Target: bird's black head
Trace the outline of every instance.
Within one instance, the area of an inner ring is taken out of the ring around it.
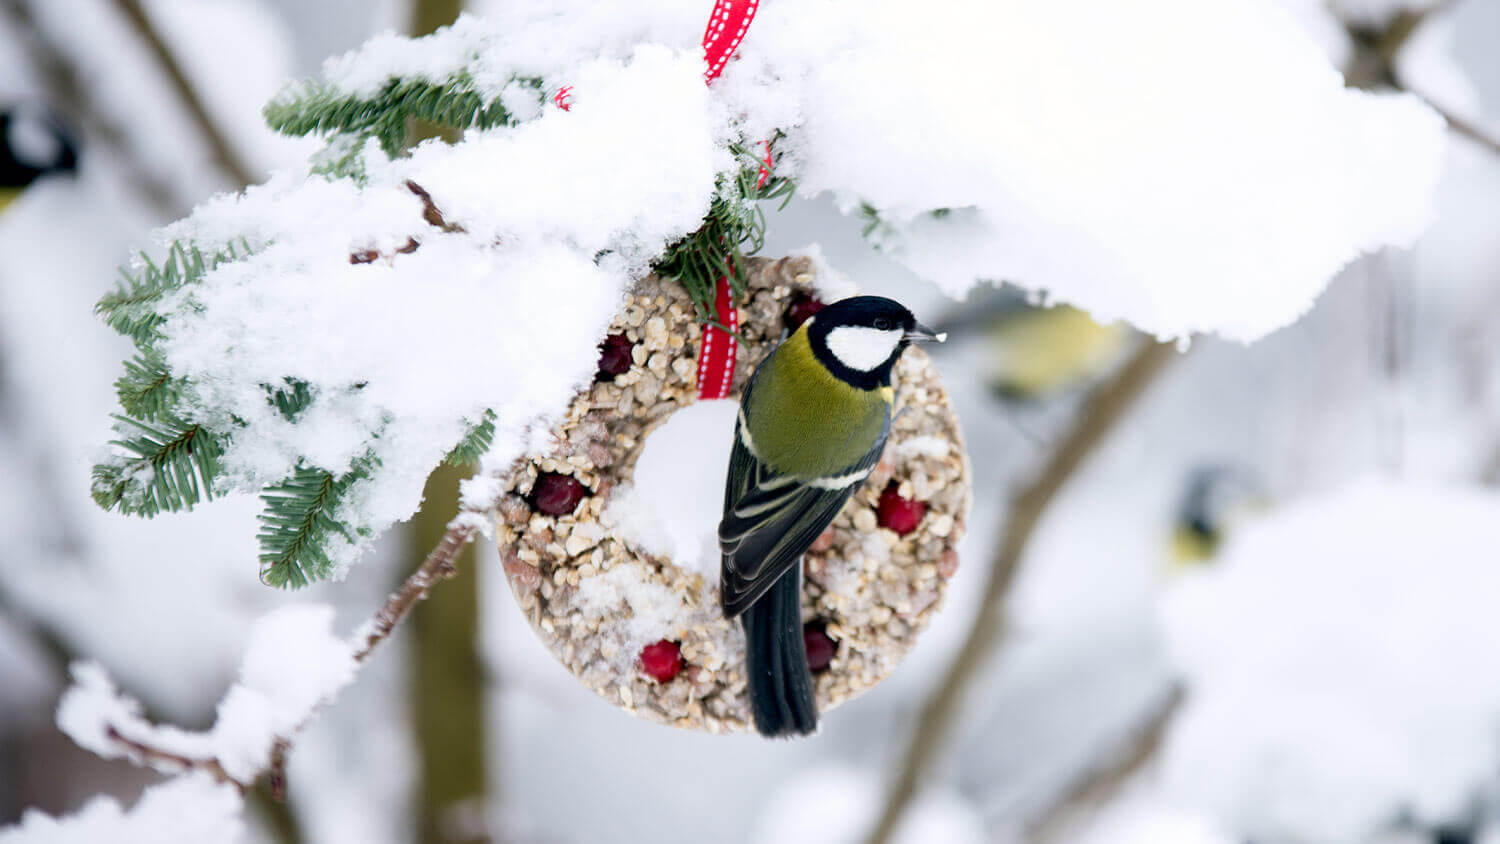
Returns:
[[[909,310],[894,300],[876,296],[859,296],[836,301],[821,310],[807,322],[808,340],[819,361],[842,380],[862,389],[872,389],[890,384],[892,368],[906,347],[914,343],[944,339],[918,323]]]

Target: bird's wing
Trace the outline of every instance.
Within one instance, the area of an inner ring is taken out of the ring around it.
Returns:
[[[743,410],[738,418],[726,487],[724,515],[719,527],[719,539],[722,555],[721,604],[727,617],[734,618],[767,591],[792,566],[827,527],[881,457],[890,422],[871,450],[845,471],[824,478],[810,479],[779,473],[755,456],[752,440],[746,434]]]

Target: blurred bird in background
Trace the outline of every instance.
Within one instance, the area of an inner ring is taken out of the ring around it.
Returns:
[[[30,106],[7,106],[0,109],[0,214],[28,187],[39,179],[52,175],[70,175],[76,172],[78,161],[76,146],[65,129],[44,110]]]
[[[937,325],[935,330],[960,338],[977,338],[984,344],[982,371],[996,397],[1013,401],[1040,401],[1080,388],[1109,370],[1121,357],[1131,333],[1123,324],[1099,325],[1084,312],[1066,305],[1045,307],[1033,305],[1015,289],[988,287],[974,293],[969,300]]]
[[[1187,567],[1209,563],[1218,552],[1230,527],[1249,512],[1264,507],[1265,501],[1254,478],[1246,471],[1235,466],[1207,464],[1196,467],[1190,471],[1177,508],[1171,543],[1171,561],[1174,567]]]

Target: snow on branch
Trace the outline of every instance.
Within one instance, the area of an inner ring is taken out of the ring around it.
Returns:
[[[890,255],[956,295],[980,280],[1010,281],[1080,307],[1102,322],[1121,318],[1164,338],[1209,331],[1248,342],[1297,318],[1341,267],[1364,252],[1411,243],[1427,222],[1445,143],[1442,122],[1413,96],[1350,91],[1315,43],[1278,4],[1240,0],[1147,0],[1130,3],[1082,0],[1016,5],[937,0],[913,16],[908,3],[862,3],[857,14],[838,4],[804,4],[759,18],[724,84],[752,88],[755,80],[775,76],[785,97],[797,97],[801,119],[788,144],[803,192],[829,191],[851,214],[868,205],[883,222],[871,232]]]
[[[73,683],[59,702],[57,725],[82,747],[106,759],[123,759],[176,777],[147,791],[135,808],[126,813],[113,801],[97,798],[71,817],[56,820],[36,812],[27,813],[19,826],[0,832],[0,842],[130,840],[161,842],[237,841],[244,793],[263,775],[269,778],[273,796],[284,797],[286,758],[297,735],[321,709],[352,681],[361,665],[440,579],[454,576],[454,558],[474,536],[489,529],[488,517],[468,509],[453,520],[441,541],[367,623],[345,640],[332,635],[333,609],[322,605],[289,605],[261,618],[252,629],[238,679],[219,703],[217,720],[211,730],[196,732],[148,722],[139,702],[117,690],[103,668],[95,663],[76,663],[71,670]],[[180,828],[158,831],[159,819],[177,812],[192,820]]]
[[[123,758],[170,774],[197,770],[244,790],[271,764],[272,748],[278,740],[288,739],[305,723],[313,709],[352,680],[357,662],[349,644],[331,634],[332,609],[321,605],[296,605],[278,609],[259,620],[252,630],[238,679],[221,701],[213,728],[203,733],[152,724],[142,717],[140,704],[116,690],[101,665],[85,662],[72,667],[73,684],[59,703],[58,724],[78,744],[104,758]]]
[[[455,145],[431,141],[396,159],[363,142],[362,127],[344,127],[335,140],[354,145],[358,174],[280,174],[264,185],[213,200],[164,233],[172,247],[161,265],[143,260],[99,309],[141,352],[122,383],[121,439],[95,473],[99,503],[142,515],[182,508],[227,491],[260,491],[265,504],[260,531],[262,578],[273,586],[293,586],[340,575],[374,536],[415,510],[427,475],[443,460],[473,462],[487,453],[501,464],[521,454],[527,427],[559,411],[595,370],[597,342],[631,280],[715,215],[713,208],[744,206],[715,196],[745,182],[735,170],[756,168],[729,150],[729,120],[704,90],[697,54],[645,46],[623,59],[600,59],[574,68],[581,92],[568,112],[553,108],[520,126],[473,134]],[[662,137],[627,159],[603,137]],[[744,236],[736,233],[713,247],[733,250]]]
[[[147,788],[132,809],[125,810],[113,799],[102,796],[93,798],[78,811],[66,817],[55,818],[35,809],[27,809],[17,825],[0,831],[0,844],[96,844],[100,842],[150,842],[154,844],[199,844],[203,842],[234,842],[242,839],[246,827],[242,819],[243,801],[239,792],[232,786],[201,772],[182,776]]]
[[[707,320],[714,280],[760,246],[762,199],[826,193],[875,220],[872,242],[956,296],[982,281],[1011,281],[1164,337],[1209,331],[1248,341],[1296,318],[1342,266],[1365,251],[1412,241],[1424,224],[1445,141],[1442,120],[1414,97],[1353,91],[1285,12],[1253,0],[983,4],[938,0],[913,17],[907,2],[767,4],[722,78],[705,87],[700,46],[704,7],[656,1],[612,9],[566,0],[542,9],[521,3],[414,40],[388,34],[326,64],[320,79],[291,86],[265,110],[273,127],[327,140],[309,168],[207,203],[162,234],[175,254],[215,256],[152,299],[135,303],[122,287],[124,311],[110,320],[138,344],[122,386],[122,437],[95,481],[102,504],[148,515],[233,490],[263,493],[262,579],[280,587],[341,575],[376,534],[415,511],[427,474],[444,459],[509,464],[593,374],[602,333],[628,286],[651,270],[684,283]],[[422,121],[460,138],[408,144],[411,121]],[[763,185],[759,166],[768,149],[774,175]]]

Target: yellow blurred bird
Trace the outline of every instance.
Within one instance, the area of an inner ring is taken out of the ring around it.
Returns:
[[[982,334],[985,354],[984,375],[994,392],[1005,399],[1030,401],[1045,399],[1084,385],[1106,372],[1120,358],[1131,332],[1121,324],[1100,325],[1082,311],[1064,304],[1045,308],[1031,305],[1016,291],[995,289],[976,294],[974,299],[936,328],[959,337],[965,334]]]
[[[1196,467],[1189,475],[1177,509],[1172,535],[1170,560],[1173,568],[1184,568],[1210,563],[1218,552],[1228,529],[1247,512],[1262,507],[1263,501],[1252,478],[1240,469],[1223,465]]]

